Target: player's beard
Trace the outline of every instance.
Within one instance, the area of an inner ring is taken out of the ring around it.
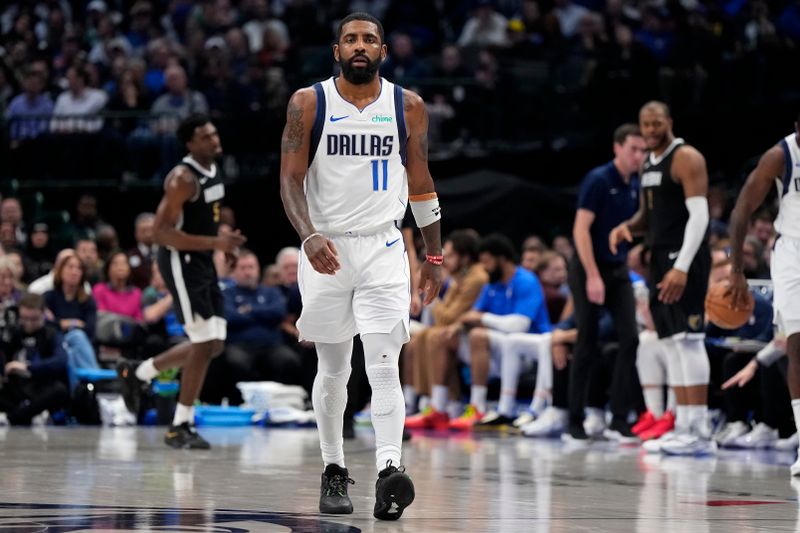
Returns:
[[[367,84],[373,80],[380,67],[380,57],[374,61],[370,61],[369,57],[358,53],[346,61],[340,57],[339,64],[343,77],[349,82],[355,85]],[[353,67],[352,63],[358,56],[367,60],[367,67]]]

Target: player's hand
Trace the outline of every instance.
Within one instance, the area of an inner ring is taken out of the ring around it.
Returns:
[[[28,368],[26,363],[19,361],[11,361],[5,364],[5,373],[7,376],[13,374],[28,374]]]
[[[663,303],[668,304],[673,304],[679,301],[682,296],[687,283],[687,274],[673,267],[656,286],[659,289],[658,300]]]
[[[321,235],[313,235],[311,238],[307,239],[304,245],[304,251],[314,270],[322,274],[333,275],[341,268],[338,258],[338,253],[332,241]]]
[[[433,302],[438,295],[441,288],[443,278],[442,265],[435,265],[425,260],[422,265],[420,270],[419,289],[423,296],[422,300],[424,305],[426,306]]]
[[[605,287],[602,279],[598,274],[597,276],[588,277],[586,283],[586,290],[587,296],[590,302],[597,305],[603,305],[605,297]]]
[[[727,279],[729,286],[724,295],[726,298],[730,297],[731,305],[733,309],[744,309],[748,308],[750,296],[749,289],[746,278],[742,272],[735,272],[731,271]]]
[[[566,344],[553,344],[551,348],[551,352],[552,360],[554,367],[558,370],[563,370],[567,366],[569,350]]]
[[[758,368],[758,363],[754,358],[748,364],[722,385],[722,390],[726,390],[736,385],[740,388],[743,387],[752,380],[756,373]]]
[[[609,235],[609,248],[612,254],[617,254],[619,244],[623,241],[632,242],[633,240],[633,236],[627,224],[623,222],[612,230]]]
[[[227,254],[236,254],[238,250],[247,240],[245,236],[241,234],[240,230],[230,231],[226,229],[221,229],[214,243],[214,249],[226,252],[226,260],[227,258]]]

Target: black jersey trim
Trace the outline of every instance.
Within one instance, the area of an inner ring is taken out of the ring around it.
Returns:
[[[326,105],[325,93],[321,82],[316,82],[313,87],[315,91],[317,100],[315,117],[311,133],[311,139],[308,158],[308,164],[311,165],[317,150],[321,137],[325,121]]]
[[[783,149],[784,155],[785,165],[785,169],[783,179],[783,185],[782,196],[784,196],[788,193],[790,186],[791,178],[793,169],[792,166],[792,162],[791,151],[786,139],[781,140],[781,145]]]
[[[404,103],[403,88],[398,85],[394,85],[394,97],[395,111],[398,129],[398,133],[400,146],[400,155],[403,166],[406,166],[407,160],[407,133],[404,115]]]

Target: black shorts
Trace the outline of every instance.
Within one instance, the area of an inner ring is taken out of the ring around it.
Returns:
[[[218,281],[211,254],[202,252],[181,252],[167,248],[160,248],[158,254],[158,267],[173,298],[173,306],[178,319],[192,342],[203,342],[216,339],[225,340],[224,300]]]
[[[707,291],[711,264],[710,250],[707,245],[703,244],[698,251],[690,267],[687,277],[687,284],[680,300],[674,304],[664,304],[658,300],[658,290],[656,286],[671,269],[680,249],[658,248],[652,250],[650,266],[650,308],[652,316],[659,338],[667,338],[681,333],[702,334],[705,327],[704,304]]]

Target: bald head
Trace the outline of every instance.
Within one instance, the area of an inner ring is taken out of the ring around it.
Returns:
[[[646,112],[662,114],[666,118],[671,118],[671,113],[669,107],[666,103],[659,101],[654,100],[648,102],[641,107],[640,111],[640,115]]]

